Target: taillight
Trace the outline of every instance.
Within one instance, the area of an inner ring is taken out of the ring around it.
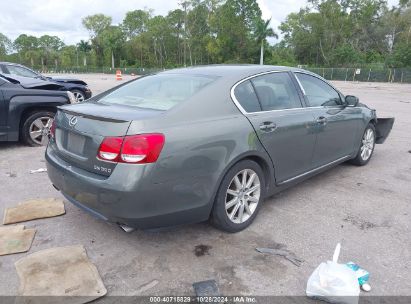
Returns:
[[[156,162],[164,145],[165,139],[164,134],[141,134],[139,135],[133,135],[122,137],[106,137],[101,144],[98,153],[98,157],[103,160],[115,162],[132,163],[138,164],[145,163],[151,163]]]
[[[50,134],[49,132],[51,138],[55,138],[56,124],[55,120],[53,120],[49,130],[50,130]]]
[[[102,160],[114,161],[118,161],[119,156],[121,151],[121,147],[123,142],[123,138],[121,137],[105,137],[99,148],[98,155]]]

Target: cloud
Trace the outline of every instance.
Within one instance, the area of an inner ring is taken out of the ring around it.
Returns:
[[[290,13],[299,11],[299,9],[307,4],[305,0],[279,0],[275,1],[269,0],[257,0],[258,3],[262,12],[262,16],[264,20],[271,19],[271,26],[280,37],[280,31],[277,29],[281,22],[285,20],[286,16]],[[271,44],[275,43],[278,39],[270,38],[268,40]]]
[[[178,4],[177,0],[119,0],[115,1],[111,0],[21,0],[17,1],[11,1],[6,5],[2,4],[2,16],[0,19],[0,31],[13,40],[22,33],[38,36],[46,34],[59,36],[67,44],[77,43],[80,39],[88,39],[88,33],[83,27],[81,22],[82,18],[93,14],[102,13],[111,16],[114,24],[121,23],[127,11],[138,9],[151,8],[155,9],[155,14],[166,14],[171,10],[177,8]]]
[[[0,20],[0,32],[13,39],[23,33],[39,37],[45,34],[60,36],[66,44],[74,44],[83,39],[88,39],[88,33],[83,27],[81,23],[82,18],[86,16],[98,13],[102,13],[111,16],[114,24],[121,23],[127,11],[138,9],[150,8],[154,9],[154,13],[164,15],[169,11],[178,8],[178,4],[181,0],[44,0],[40,1],[36,0],[19,0],[2,3],[2,12]],[[297,11],[308,3],[304,0],[257,0],[265,20],[272,18],[271,25],[279,35],[277,28],[289,13]],[[397,3],[399,0],[389,0],[388,3],[392,5]],[[275,41],[271,39],[271,43]]]

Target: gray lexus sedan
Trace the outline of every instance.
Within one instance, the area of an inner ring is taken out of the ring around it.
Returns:
[[[394,118],[377,118],[375,111],[358,102],[358,98],[344,95],[318,75],[303,70],[286,67],[246,65],[217,65],[171,70],[139,78],[94,97],[84,103],[59,107],[51,131],[51,138],[46,151],[48,174],[53,185],[72,203],[101,219],[115,223],[127,230],[131,228],[149,229],[210,220],[216,227],[229,232],[237,232],[249,226],[256,216],[265,198],[312,176],[346,161],[359,165],[366,165],[372,157],[375,144],[384,142],[394,123]]]

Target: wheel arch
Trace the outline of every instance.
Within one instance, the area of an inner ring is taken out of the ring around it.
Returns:
[[[216,198],[218,191],[223,179],[231,168],[241,161],[246,160],[251,160],[255,162],[259,165],[263,172],[264,176],[265,187],[265,191],[266,197],[270,192],[271,188],[274,187],[275,179],[274,167],[272,166],[272,162],[268,156],[265,156],[263,152],[255,151],[251,151],[242,154],[233,159],[225,168],[222,173],[221,173],[216,186],[214,190],[210,204],[211,206],[210,211],[210,215],[214,206]]]
[[[29,116],[33,114],[34,113],[42,111],[47,111],[51,112],[56,113],[57,110],[56,107],[45,106],[41,106],[35,105],[37,106],[31,106],[26,108],[21,112],[19,124],[19,138],[21,137],[21,133],[23,125]]]
[[[84,94],[85,94],[85,90],[86,91],[84,87],[71,87],[73,88],[69,88],[68,91],[79,91]]]
[[[372,123],[374,126],[375,128],[377,124],[377,119],[378,118],[374,117],[370,119],[367,125],[370,123]]]

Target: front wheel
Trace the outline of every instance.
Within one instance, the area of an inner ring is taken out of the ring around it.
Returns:
[[[359,150],[355,158],[351,160],[351,163],[358,166],[362,166],[367,164],[371,158],[375,147],[376,131],[374,125],[371,123],[369,123],[364,132],[361,142]]]
[[[85,101],[86,99],[85,95],[82,91],[75,89],[76,90],[71,90],[71,91],[74,95],[76,99],[77,102],[80,103]]]
[[[21,128],[21,138],[24,143],[30,146],[44,146],[48,144],[49,138],[50,128],[52,124],[54,117],[54,113],[47,111],[41,111],[35,112],[29,114],[25,120]]]
[[[217,228],[232,233],[240,231],[244,229],[250,225],[256,216],[263,200],[265,192],[265,182],[263,172],[261,168],[256,162],[249,160],[242,160],[231,168],[224,177],[218,190],[211,217],[212,224]]]

